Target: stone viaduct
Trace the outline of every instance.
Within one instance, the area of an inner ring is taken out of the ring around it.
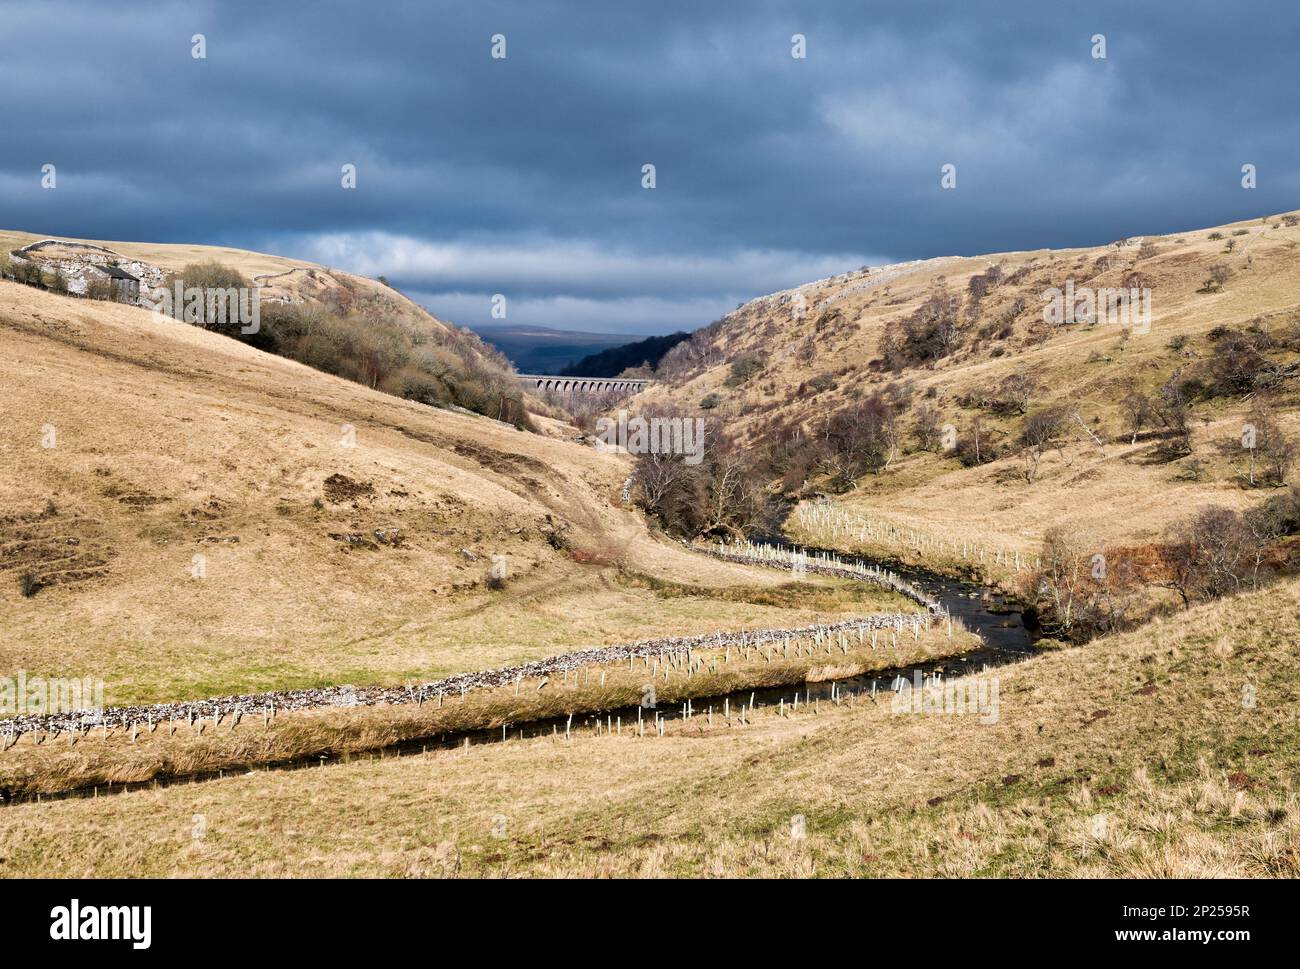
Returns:
[[[588,395],[592,396],[610,393],[632,394],[640,391],[653,382],[645,379],[567,377],[563,376],[519,374],[519,379],[526,389],[537,394],[548,392],[569,395]]]

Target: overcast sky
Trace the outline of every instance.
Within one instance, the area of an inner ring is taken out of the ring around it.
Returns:
[[[125,2],[121,0],[5,0],[0,5],[0,228],[105,239],[226,244],[295,256],[390,280],[440,316],[465,325],[489,323],[492,293],[507,296],[508,323],[636,334],[702,326],[747,298],[866,264],[950,254],[1104,243],[1121,236],[1175,231],[1300,207],[1300,5],[1288,2],[1000,2],[896,3],[540,2]],[[1242,164],[1256,165],[1258,188],[1242,189]],[[41,188],[42,165],[57,166],[57,189]],[[956,189],[940,187],[942,165],[956,165]],[[357,188],[341,187],[343,165],[356,165]],[[806,36],[806,58],[791,57],[793,34]],[[505,59],[492,58],[492,35],[506,36]],[[656,188],[642,188],[642,165],[655,165]],[[1093,34],[1105,34],[1106,58],[1093,58]],[[206,58],[193,57],[193,35],[204,34]]]

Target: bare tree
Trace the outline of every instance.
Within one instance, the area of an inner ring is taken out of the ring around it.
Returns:
[[[1031,400],[1039,388],[1038,382],[1024,370],[1019,370],[1002,380],[999,386],[999,399],[1000,409],[1010,413],[1023,415],[1028,410]]]
[[[1101,436],[1089,426],[1083,415],[1081,410],[1077,407],[1073,407],[1068,410],[1068,418],[1075,423],[1101,452],[1104,456],[1104,449],[1105,441]]]
[[[1208,291],[1214,292],[1222,288],[1232,276],[1232,270],[1226,264],[1219,262],[1210,266],[1209,271],[1208,278],[1204,284],[1203,288]]]
[[[1053,526],[1046,531],[1036,580],[1038,595],[1047,599],[1056,622],[1067,635],[1073,630],[1081,603],[1086,597],[1085,584],[1091,581],[1091,552],[1080,536],[1060,526]]]
[[[634,483],[640,490],[645,507],[656,512],[666,509],[670,499],[679,492],[687,476],[688,466],[676,455],[656,453],[638,455],[634,475]]]
[[[1265,574],[1271,553],[1281,539],[1288,534],[1293,524],[1273,503],[1267,503],[1250,509],[1241,515],[1242,523],[1251,540],[1249,561],[1251,572],[1251,588],[1258,588]]]
[[[1064,406],[1056,405],[1035,412],[1026,421],[1020,437],[1026,465],[1025,470],[1026,479],[1030,484],[1035,480],[1041,460],[1047,451],[1059,447],[1059,440],[1068,418],[1068,410]]]
[[[923,401],[915,410],[912,432],[921,450],[930,451],[935,450],[939,443],[942,419],[941,413],[935,404],[929,401]]]
[[[1139,433],[1151,422],[1151,404],[1148,397],[1134,390],[1119,401],[1125,428],[1131,435],[1131,444],[1135,444]]]
[[[740,448],[727,443],[715,446],[699,491],[699,499],[703,514],[698,529],[701,533],[743,535],[761,516],[767,502],[761,486]]]
[[[986,429],[981,415],[975,415],[969,429],[959,437],[956,450],[959,458],[965,466],[971,467],[997,460],[998,454],[994,442],[997,431],[990,431]]]
[[[1275,486],[1284,486],[1297,457],[1299,449],[1295,440],[1283,430],[1272,407],[1264,400],[1257,400],[1247,418],[1253,437],[1248,453],[1248,482],[1252,487],[1256,485],[1255,468],[1257,457],[1264,472],[1264,481]]]
[[[826,420],[822,437],[824,443],[823,463],[829,473],[843,484],[850,485],[864,473],[886,471],[896,456],[900,445],[901,433],[896,409],[880,393],[854,402],[847,407],[833,414]]]
[[[1175,371],[1160,389],[1157,399],[1153,406],[1153,413],[1165,429],[1168,438],[1167,447],[1174,455],[1184,455],[1191,454],[1193,450],[1192,437],[1192,415],[1191,402],[1181,379],[1182,369]]]
[[[1162,551],[1170,587],[1179,593],[1186,607],[1194,600],[1214,598],[1239,590],[1248,577],[1257,573],[1256,539],[1239,514],[1229,508],[1209,507],[1174,527]]]
[[[940,280],[923,303],[911,314],[889,329],[881,340],[880,349],[886,365],[896,371],[915,363],[939,359],[953,352],[961,342],[962,334],[960,319],[961,295],[950,291]]]
[[[634,478],[639,503],[659,520],[668,531],[685,536],[708,534],[742,535],[766,523],[772,508],[763,480],[743,449],[707,423],[701,450],[690,454],[657,452],[655,448],[638,456]],[[664,418],[663,412],[647,419]]]

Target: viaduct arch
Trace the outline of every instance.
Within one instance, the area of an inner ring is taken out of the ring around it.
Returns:
[[[596,395],[610,393],[634,394],[640,391],[653,382],[646,379],[566,377],[565,376],[520,374],[519,379],[526,389],[535,393],[552,392],[567,395]]]

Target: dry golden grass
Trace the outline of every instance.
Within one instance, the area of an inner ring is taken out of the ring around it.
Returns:
[[[1210,503],[1241,508],[1261,495],[1240,489],[1240,428],[1250,402],[1221,400],[1196,405],[1195,440],[1201,474],[1192,480],[1186,460],[1166,464],[1149,438],[1131,446],[1123,428],[1118,404],[1132,386],[1149,394],[1174,370],[1206,355],[1206,334],[1218,325],[1242,328],[1259,317],[1271,328],[1300,321],[1300,229],[1272,217],[1217,227],[1224,239],[1210,239],[1211,229],[1147,238],[1156,254],[1140,258],[1138,246],[1020,252],[922,261],[876,287],[862,289],[863,277],[841,277],[800,287],[809,310],[797,320],[783,294],[751,301],[731,315],[715,341],[723,361],[680,387],[657,385],[635,399],[642,405],[668,400],[691,409],[710,392],[723,396],[730,428],[747,435],[769,420],[817,422],[849,401],[851,394],[875,391],[896,380],[912,382],[918,402],[927,392],[959,435],[968,434],[977,411],[958,402],[969,393],[987,393],[1021,370],[1040,383],[1033,407],[1059,402],[1076,407],[1107,442],[1101,451],[1079,428],[1072,429],[1066,446],[1047,455],[1033,484],[1024,481],[1022,459],[1014,454],[978,468],[963,468],[954,456],[921,452],[900,455],[887,472],[862,479],[855,490],[834,500],[852,511],[907,528],[1032,554],[1051,525],[1074,526],[1099,544],[1149,541],[1172,522]],[[1027,303],[1012,336],[1002,341],[975,341],[949,357],[895,374],[869,370],[883,334],[915,309],[941,279],[955,292],[965,292],[969,278],[997,263],[1009,274],[1030,266],[1024,278],[995,288],[972,332],[1017,296]],[[1118,325],[1056,327],[1041,341],[1042,292],[1073,277],[1077,286],[1116,287],[1135,269],[1152,289],[1153,322],[1149,334],[1122,339]],[[731,359],[750,350],[771,352],[769,369],[735,390],[724,387]],[[1280,401],[1283,425],[1300,434],[1300,397],[1292,386]],[[798,387],[823,371],[837,373],[838,388],[813,396],[799,396]],[[1234,275],[1220,293],[1201,292],[1210,264],[1227,263]],[[1021,418],[983,414],[985,433],[1016,435]],[[869,551],[918,560],[903,544],[865,544]],[[818,350],[812,362],[800,361],[796,350],[809,340]],[[1094,262],[1103,255],[1119,260],[1116,266],[1097,274]],[[842,319],[818,325],[826,310],[843,312]],[[1191,342],[1181,351],[1168,345],[1176,335]],[[1236,251],[1224,253],[1225,239],[1236,239]]]
[[[184,326],[160,326],[138,310],[97,307],[0,283],[0,378],[8,389],[0,432],[0,501],[9,516],[3,541],[51,558],[67,536],[100,573],[19,598],[15,587],[0,591],[0,668],[106,677],[115,702],[338,682],[397,682],[518,661],[581,646],[713,629],[791,625],[861,608],[831,582],[791,598],[780,574],[704,560],[653,536],[616,501],[627,463],[572,444],[388,398]],[[0,807],[0,873],[12,875],[549,875],[1294,876],[1300,873],[1296,644],[1300,639],[1300,581],[1294,580],[999,671],[1000,719],[898,713],[867,700],[730,724],[700,716],[660,738],[582,734],[280,773],[262,773],[103,798]],[[1031,552],[1047,526],[1066,521],[1106,542],[1143,540],[1204,502],[1243,505],[1257,498],[1234,485],[1230,460],[1212,447],[1240,425],[1240,405],[1214,405],[1197,433],[1205,470],[1197,481],[1151,459],[1148,445],[1071,443],[1027,485],[1014,458],[971,470],[933,454],[910,455],[841,501],[876,517]],[[1041,400],[1075,403],[1114,438],[1117,390],[1131,380],[1147,391],[1182,359],[1166,341],[1300,307],[1299,230],[1244,224],[1243,253],[1226,254],[1204,231],[1162,239],[1138,268],[1154,280],[1156,321],[1151,335],[1120,342],[1114,330],[1075,328],[995,357],[982,348],[905,375],[935,390],[949,420],[969,419],[955,399],[1026,367],[1045,387]],[[734,394],[729,404],[777,402],[740,420],[822,414],[853,387],[870,390],[886,378],[865,373],[883,328],[916,306],[941,273],[955,288],[996,260],[1011,270],[1036,258],[1023,292],[1086,275],[1099,249],[925,263],[878,290],[853,290],[851,281],[808,286],[809,304],[839,293],[847,324],[822,335],[817,365],[800,364],[793,349],[804,330],[759,305],[722,336],[726,353],[775,347],[776,370]],[[150,737],[135,748],[90,736],[71,749],[12,748],[9,782],[35,789],[319,749],[355,750],[437,728],[435,710],[309,714],[200,736]],[[613,702],[589,683],[564,696],[483,695],[442,714],[455,726]],[[827,397],[792,399],[789,392],[829,362],[856,369]],[[400,527],[403,545],[350,550],[328,535]],[[507,554],[515,576],[504,594],[482,589],[487,555]],[[683,388],[650,391],[693,404],[726,378],[718,366]],[[1196,292],[1210,261],[1229,262],[1236,274],[1222,294]],[[333,473],[371,486],[354,499],[328,501],[322,487]],[[581,564],[546,544],[545,529],[568,521]],[[753,672],[811,679],[844,674],[855,658],[842,656],[831,668]],[[1124,265],[1088,282],[1115,286],[1137,254],[1122,249]],[[207,579],[188,578],[193,554],[208,555]],[[341,424],[358,428],[359,448],[339,447]],[[58,428],[59,448],[39,448],[44,424]],[[791,838],[794,817],[804,818],[806,838]]]
[[[660,702],[671,707],[689,698],[714,697],[730,692],[824,681],[960,654],[979,644],[973,633],[939,626],[894,638],[882,636],[877,648],[852,636],[817,644],[811,637],[788,639],[777,650],[703,649],[691,653],[697,669],[659,659],[586,665],[570,673],[524,679],[517,685],[453,695],[427,703],[278,713],[274,718],[255,711],[239,724],[230,716],[217,725],[205,720],[158,721],[153,730],[93,729],[81,736],[29,734],[0,755],[0,789],[16,794],[47,794],[99,785],[132,783],[295,760],[318,755],[349,755],[446,734],[516,727],[550,718],[618,709],[640,704],[650,684]]]
[[[781,718],[769,709],[746,728],[697,718],[662,738],[582,735],[571,741],[541,739],[287,773],[262,774],[90,800],[21,805],[0,810],[0,855],[7,875],[374,876],[510,875],[723,876],[929,875],[934,876],[1294,876],[1300,872],[1300,806],[1296,805],[1294,768],[1300,748],[1293,644],[1300,638],[1300,583],[1199,607],[1172,621],[1000,670],[1000,711],[995,725],[973,716],[898,714],[864,699]],[[804,817],[806,838],[791,839],[793,817]],[[191,836],[197,815],[207,827],[201,839]],[[1255,689],[1253,703],[1242,703],[1246,684]]]
[[[336,683],[394,683],[507,664],[586,646],[731,628],[793,626],[815,620],[821,612],[699,596],[666,600],[618,579],[620,565],[704,588],[779,585],[781,574],[708,560],[649,534],[641,518],[616,504],[628,466],[625,458],[384,395],[184,324],[160,322],[144,310],[57,296],[0,281],[0,381],[5,387],[0,424],[0,671],[104,679],[110,705]],[[503,592],[484,588],[492,554],[506,555],[511,578]],[[29,599],[19,595],[19,575],[32,567],[51,584]],[[559,524],[571,526],[572,556],[550,547],[546,532]],[[336,474],[362,486],[358,494],[326,485]],[[399,528],[400,544],[379,542],[374,532]],[[356,447],[347,447],[346,425],[356,428]],[[349,546],[343,535],[358,535],[367,546]]]

